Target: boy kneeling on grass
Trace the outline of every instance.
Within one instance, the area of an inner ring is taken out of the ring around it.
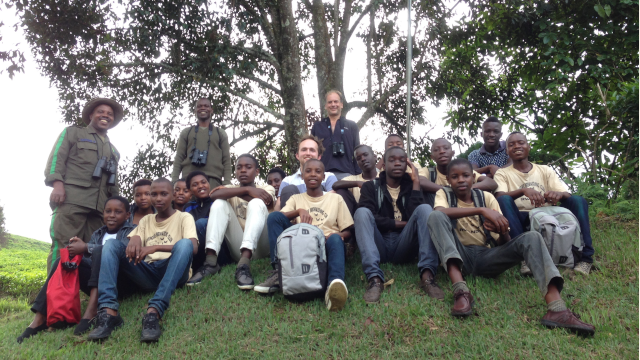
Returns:
[[[96,327],[87,338],[94,341],[107,339],[113,331],[125,323],[118,313],[118,274],[131,280],[139,290],[150,292],[155,291],[153,298],[149,300],[147,312],[143,319],[141,342],[153,342],[158,340],[161,334],[159,321],[168,307],[171,296],[177,287],[183,286],[189,278],[192,258],[197,252],[198,246],[195,224],[191,215],[172,209],[173,189],[171,182],[164,177],[151,182],[151,201],[158,213],[148,215],[141,219],[139,226],[129,234],[129,246],[117,241],[108,242],[103,248],[98,289],[99,295],[99,309]]]
[[[435,281],[435,276],[438,264],[438,255],[431,241],[428,229],[426,225],[432,207],[426,203],[422,193],[417,169],[408,159],[405,150],[399,147],[392,147],[386,150],[383,158],[385,171],[381,172],[378,179],[363,184],[359,207],[355,214],[355,230],[359,249],[362,256],[362,268],[369,282],[364,297],[366,303],[378,303],[384,288],[384,274],[380,267],[381,262],[403,263],[411,261],[418,257],[418,265],[421,286],[427,295],[440,300],[444,299],[444,294]],[[409,173],[405,172],[408,166],[413,170]]]
[[[349,238],[351,234],[348,228],[353,225],[353,220],[345,203],[340,195],[333,193],[323,193],[322,185],[325,175],[324,163],[317,159],[308,159],[301,170],[306,189],[305,193],[293,195],[289,198],[284,208],[269,215],[267,220],[268,234],[272,266],[276,269],[277,264],[276,251],[277,239],[283,231],[292,226],[291,220],[296,219],[296,223],[306,223],[316,226],[322,230],[326,238],[325,246],[326,250],[328,274],[327,278],[329,285],[325,294],[325,303],[329,311],[338,311],[345,307],[348,295],[348,291],[344,282],[345,272],[345,251],[344,240]],[[272,293],[280,289],[277,269],[265,282],[254,287],[255,291],[262,293]]]
[[[188,286],[198,284],[207,276],[217,273],[220,269],[218,258],[222,245],[226,242],[232,260],[238,262],[235,276],[238,287],[243,290],[251,290],[254,286],[254,281],[250,269],[251,259],[260,259],[269,255],[269,244],[266,224],[268,213],[272,211],[276,200],[275,195],[275,190],[271,185],[256,186],[255,179],[259,172],[257,159],[249,154],[241,154],[236,161],[235,175],[241,186],[226,185],[217,187],[209,194],[213,202],[208,219],[200,219],[195,223],[199,237],[206,233],[206,238],[200,237],[199,241],[205,243],[206,258],[203,267],[193,275],[187,283]]]
[[[542,324],[550,328],[564,328],[584,334],[590,335],[595,333],[595,327],[579,320],[577,316],[567,308],[560,295],[564,282],[552,259],[541,235],[532,231],[526,232],[511,240],[509,234],[509,221],[502,215],[497,200],[489,193],[484,191],[485,207],[474,207],[472,188],[474,175],[471,163],[465,159],[455,159],[449,165],[447,171],[447,179],[457,200],[457,207],[450,208],[445,190],[440,190],[436,195],[435,210],[428,219],[428,225],[433,241],[453,285],[454,297],[454,304],[451,312],[453,316],[466,317],[473,313],[474,300],[463,278],[463,274],[478,276],[494,277],[525,260],[529,265],[540,290],[547,303],[548,312],[541,320]],[[499,245],[490,249],[485,229],[491,232],[490,235]]]
[[[67,247],[71,259],[78,254],[83,254],[82,262],[78,265],[80,290],[90,295],[89,303],[81,320],[74,330],[74,335],[81,335],[90,329],[94,322],[98,309],[98,282],[100,271],[101,250],[103,245],[110,242],[117,242],[126,245],[128,241],[127,235],[136,227],[127,221],[130,215],[130,206],[128,201],[120,196],[113,196],[106,201],[103,216],[104,225],[93,233],[88,243],[77,237],[71,238]],[[36,315],[29,327],[17,338],[18,343],[48,328],[46,323],[47,315],[47,291],[49,280],[59,265],[60,257],[53,264],[46,281],[37,296],[31,310]],[[52,327],[66,328],[68,324],[53,324]]]

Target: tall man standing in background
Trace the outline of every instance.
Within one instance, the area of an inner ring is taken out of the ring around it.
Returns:
[[[47,261],[47,269],[49,269],[53,261],[59,257],[59,250],[67,246],[70,239],[77,236],[88,243],[93,232],[103,226],[103,208],[108,198],[119,194],[119,188],[116,174],[120,155],[107,136],[107,131],[117,125],[123,117],[123,107],[112,99],[96,98],[85,105],[82,112],[82,119],[87,127],[71,126],[64,129],[58,138],[49,156],[45,170],[45,185],[53,187],[50,197],[50,205],[53,210],[50,231],[52,246]]]
[[[329,90],[325,96],[325,109],[328,117],[314,123],[311,130],[311,134],[321,139],[326,150],[321,159],[325,166],[326,172],[330,172],[334,174],[338,180],[350,175],[355,175],[361,173],[354,156],[354,148],[360,144],[358,125],[353,121],[347,120],[341,114],[343,107],[343,97],[341,92],[337,90]]]
[[[195,105],[195,114],[198,121],[196,125],[184,129],[179,136],[171,179],[174,184],[180,178],[185,178],[193,171],[198,170],[204,172],[208,179],[211,189],[224,184],[230,184],[231,176],[231,170],[230,149],[227,136],[225,131],[213,125],[211,121],[213,111],[210,100],[206,98],[200,98]]]

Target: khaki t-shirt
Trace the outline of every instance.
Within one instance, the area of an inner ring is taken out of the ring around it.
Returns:
[[[507,192],[514,191],[519,189],[528,188],[534,189],[544,195],[545,192],[550,191],[568,192],[568,188],[551,168],[545,165],[532,164],[532,168],[528,173],[524,173],[517,170],[511,165],[505,168],[500,169],[494,174],[494,179],[498,185],[496,192]],[[520,211],[529,211],[534,208],[528,197],[522,196],[514,201]],[[550,204],[546,204],[543,206],[550,206]]]
[[[195,225],[194,219],[190,214],[176,210],[174,214],[167,219],[161,222],[156,222],[156,214],[150,214],[145,216],[140,220],[139,224],[128,236],[129,240],[134,236],[140,236],[143,247],[159,245],[173,245],[180,240],[186,238],[198,238]],[[145,257],[144,261],[148,263],[166,259],[171,256],[171,252],[156,252]]]
[[[472,245],[487,246],[484,228],[480,224],[479,216],[476,215],[457,219],[456,233],[461,243],[466,246]],[[484,192],[486,207],[494,210],[502,214],[498,203],[495,197],[490,192]],[[437,192],[434,204],[434,208],[440,207],[449,208],[449,204],[445,193],[442,189]],[[457,204],[457,208],[475,208],[474,202],[466,203],[458,199]],[[496,240],[499,238],[499,234],[491,232],[491,236]]]
[[[371,181],[369,180],[365,180],[361,173],[357,175],[351,175],[346,177],[341,180],[345,181]],[[359,187],[355,187],[347,189],[353,194],[353,195],[357,203],[359,201],[361,190]],[[379,171],[376,177],[376,179],[379,175]]]
[[[248,201],[245,200],[239,197],[234,197],[226,200],[232,207],[240,225],[243,230],[245,229],[246,220],[247,214],[247,209]],[[272,199],[272,203],[271,208],[268,208],[270,214],[273,210],[273,206],[276,201],[275,192],[275,188],[270,185],[256,185],[256,188],[265,190],[271,195]],[[238,188],[238,185],[226,185],[225,188]]]
[[[401,187],[399,186],[396,188],[389,187],[387,184],[387,188],[391,196],[394,212],[394,219],[397,221],[402,221],[402,214],[399,209],[397,205],[397,202],[399,195]]]
[[[326,193],[322,196],[318,197],[311,197],[306,192],[301,194],[292,195],[281,212],[285,213],[299,209],[304,209],[308,211],[312,218],[312,225],[316,226],[322,230],[325,236],[342,231],[354,224],[352,217],[346,204],[340,195],[333,193]],[[296,223],[301,222],[298,216]]]
[[[435,184],[442,186],[450,186],[450,185],[446,178],[446,174],[443,174],[436,169],[436,179]],[[423,176],[430,180],[431,178],[429,173],[429,169],[430,168],[426,167],[419,170],[419,175]],[[484,176],[480,174],[474,170],[473,172],[474,178],[473,183],[475,184],[480,176]]]

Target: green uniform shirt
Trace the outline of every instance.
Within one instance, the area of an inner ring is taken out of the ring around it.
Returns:
[[[190,126],[182,131],[178,140],[177,148],[171,178],[173,183],[179,179],[182,172],[182,178],[186,178],[190,172],[198,170],[204,172],[207,176],[219,179],[221,184],[230,184],[231,176],[231,165],[229,144],[227,135],[225,131],[214,126],[210,139],[206,165],[202,167],[192,165],[190,156],[192,147],[197,143],[197,149],[202,151],[207,150],[207,143],[209,139],[209,133],[208,128],[199,128],[197,135],[197,141],[194,141],[196,134],[194,126]]]
[[[53,186],[54,181],[63,181],[66,194],[65,203],[73,204],[97,210],[102,213],[106,201],[109,197],[120,194],[117,177],[115,186],[107,186],[109,174],[103,171],[101,179],[94,179],[92,176],[99,159],[103,156],[119,161],[120,155],[114,146],[109,144],[109,139],[105,136],[105,142],[98,135],[95,129],[90,125],[85,128],[76,126],[67,127],[59,136],[48,159],[45,171],[45,185]]]

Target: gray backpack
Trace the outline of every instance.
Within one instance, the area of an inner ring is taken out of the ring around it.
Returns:
[[[544,239],[554,263],[558,266],[573,268],[576,262],[580,260],[584,243],[581,230],[577,218],[570,211],[562,207],[554,206],[547,206],[531,210],[529,214],[531,230],[540,233]]]
[[[294,225],[285,230],[277,239],[276,251],[277,261],[279,265],[279,279],[282,291],[285,297],[292,300],[304,301],[323,296],[327,286],[327,265],[324,234],[320,229],[312,225],[302,223]]]

